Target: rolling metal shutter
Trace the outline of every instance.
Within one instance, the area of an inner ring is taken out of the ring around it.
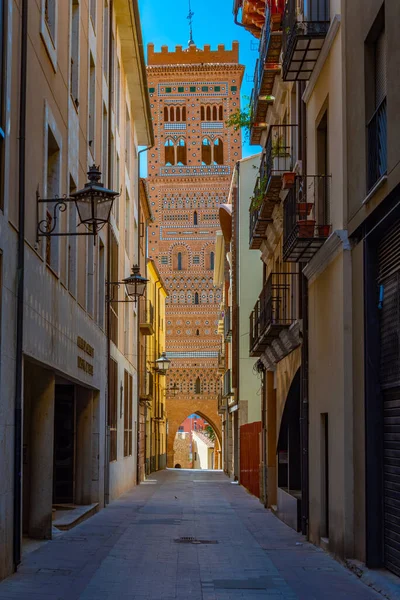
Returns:
[[[400,342],[400,221],[395,223],[382,240],[378,248],[379,270],[379,285],[383,286],[383,296],[380,326],[380,376],[383,404],[384,438],[383,490],[384,528],[384,559],[386,567],[400,576]]]

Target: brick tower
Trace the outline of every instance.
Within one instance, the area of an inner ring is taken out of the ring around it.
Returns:
[[[227,198],[234,164],[241,158],[241,134],[225,126],[225,121],[240,105],[240,89],[244,67],[238,64],[239,43],[233,42],[231,51],[220,45],[214,52],[207,44],[201,50],[191,42],[187,50],[178,45],[172,52],[164,45],[159,52],[155,52],[153,43],[148,45],[148,83],[155,135],[155,146],[148,153],[148,179],[149,197],[155,220],[149,230],[149,254],[156,262],[168,290],[166,317],[166,345],[168,356],[172,360],[166,388],[176,387],[175,395],[170,391],[167,396],[166,407],[168,422],[168,466],[173,466],[173,446],[176,430],[188,415],[196,413],[212,424],[221,442],[221,422],[218,413],[218,399],[220,380],[218,369],[218,351],[221,343],[217,331],[222,292],[213,287],[213,277],[215,233],[219,227],[218,214],[219,207]]]

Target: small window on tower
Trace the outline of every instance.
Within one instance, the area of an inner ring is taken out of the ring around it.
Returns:
[[[221,87],[219,86],[215,86],[214,89],[214,91],[219,92],[221,91]]]
[[[154,93],[155,92],[155,88],[151,87],[149,89],[149,93]]]
[[[196,87],[194,86],[190,86],[190,92],[196,92]]]
[[[201,90],[204,92],[208,92],[208,88],[209,90],[208,86],[202,86]]]
[[[204,138],[202,142],[202,164],[205,165],[210,165],[211,163],[211,144],[209,139],[208,138]]]
[[[168,257],[166,256],[162,256],[161,259],[161,264],[168,264]]]
[[[232,92],[236,92],[237,90],[237,86],[231,86],[231,90]]]
[[[174,145],[173,140],[169,138],[169,139],[166,140],[165,145],[165,165],[168,166],[173,166],[175,163]]]
[[[170,87],[166,87],[165,90],[166,93],[170,93],[172,92],[172,88]]]
[[[184,92],[184,87],[178,87],[178,92],[182,92],[180,93]]]
[[[193,256],[193,264],[197,264],[196,265],[200,264],[200,256],[196,255],[197,256]]]

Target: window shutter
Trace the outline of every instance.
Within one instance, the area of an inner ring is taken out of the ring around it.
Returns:
[[[385,31],[383,30],[376,41],[375,48],[375,105],[377,109],[386,96],[387,92],[387,51]]]

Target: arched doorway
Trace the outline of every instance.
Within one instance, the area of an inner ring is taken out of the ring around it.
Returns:
[[[221,445],[216,431],[211,423],[202,415],[196,413],[192,413],[183,420],[176,431],[173,443],[173,453],[172,462],[175,468],[211,470],[220,468]]]

